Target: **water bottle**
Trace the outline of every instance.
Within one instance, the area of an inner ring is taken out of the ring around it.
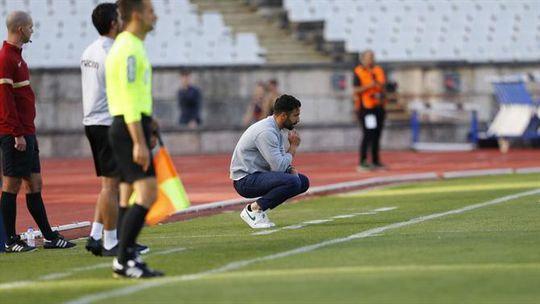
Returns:
[[[26,233],[26,241],[29,246],[35,247],[35,236],[34,231],[32,227],[29,227]]]

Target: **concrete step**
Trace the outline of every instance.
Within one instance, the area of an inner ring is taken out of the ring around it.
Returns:
[[[276,22],[259,15],[247,5],[244,0],[191,0],[192,3],[197,5],[199,12],[208,11],[219,11],[223,16],[225,25],[231,28],[234,33],[245,32],[253,32],[257,34],[260,45],[267,50],[266,59],[269,64],[323,63],[332,62],[330,57],[316,51],[313,45],[295,39],[290,32],[280,29]]]
[[[273,64],[298,64],[315,63],[319,63],[324,62],[325,57],[319,56],[307,56],[304,54],[295,54],[297,55],[272,53],[266,57],[268,63]]]

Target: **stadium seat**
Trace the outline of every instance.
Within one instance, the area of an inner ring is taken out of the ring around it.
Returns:
[[[532,98],[523,82],[499,82],[494,84],[494,93],[497,100],[501,105],[499,111],[488,129],[488,134],[500,137],[513,137],[536,138],[540,137],[538,130],[540,122],[537,112],[538,104]]]
[[[486,62],[531,61],[540,58],[540,0],[504,0],[499,1],[485,0],[456,1],[442,0],[409,0],[405,1],[391,0],[284,0],[283,7],[288,12],[289,20],[298,23],[324,20],[323,37],[328,41],[334,42],[343,41],[347,52],[358,52],[370,47],[375,50],[379,59],[391,61],[459,61]],[[524,48],[511,47],[517,44]]]
[[[252,33],[238,33],[236,37],[236,46],[237,62],[241,60],[253,64],[260,64],[264,62],[261,56],[266,51],[259,46],[256,35]]]
[[[236,43],[233,40],[231,29],[225,26],[221,14],[214,12],[197,12],[196,7],[187,0],[160,0],[153,2],[158,18],[156,29],[148,35],[146,43],[150,61],[156,66],[205,65],[236,65],[260,63],[264,62],[264,58],[260,56],[262,52],[255,34],[240,35]],[[0,13],[4,18],[10,11],[21,10],[31,13],[34,21],[34,29],[33,44],[25,46],[24,56],[32,68],[75,68],[79,66],[80,57],[84,49],[98,36],[91,22],[91,13],[96,4],[114,1],[110,0],[0,0]],[[7,36],[6,29],[2,25],[0,32],[3,39]]]

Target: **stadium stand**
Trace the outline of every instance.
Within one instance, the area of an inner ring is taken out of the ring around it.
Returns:
[[[466,62],[473,63],[538,61],[540,57],[540,2],[535,0],[494,1],[488,0],[405,0],[307,0],[259,1],[255,8],[246,6],[247,0],[155,0],[154,4],[159,18],[156,28],[147,41],[150,59],[155,66],[193,66],[258,65],[266,63],[329,63],[329,57],[316,50],[332,53],[336,48],[326,49],[297,41],[293,37],[305,40],[306,34],[298,31],[304,25],[322,24],[320,37],[324,43],[340,45],[337,49],[346,58],[354,58],[343,54],[354,54],[366,48],[373,48],[380,62]],[[89,13],[96,4],[108,0],[0,0],[0,16],[5,17],[7,12],[18,9],[30,12],[34,18],[35,26],[34,47],[27,50],[28,63],[35,68],[77,67],[80,52],[94,39]],[[264,3],[270,3],[285,13],[289,30],[280,30],[273,22],[259,16]],[[6,34],[3,27],[0,34]]]
[[[540,57],[540,2],[535,0],[498,1],[486,0],[442,0],[436,1],[414,0],[283,0],[283,7],[287,12],[289,22],[295,24],[323,22],[323,39],[329,42],[344,42],[346,52],[355,53],[371,47],[381,62],[443,62],[454,61],[475,63],[490,62],[538,61]]]
[[[231,30],[223,24],[223,17],[218,12],[199,12],[196,7],[187,0],[153,0],[159,18],[155,31],[151,33],[147,40],[150,60],[154,66],[186,66],[195,65],[199,66],[212,65],[259,65],[265,62],[264,54],[265,50],[260,46],[257,36],[250,32],[232,34]],[[10,11],[19,10],[30,12],[34,20],[34,31],[33,44],[24,53],[31,68],[71,68],[78,67],[81,53],[95,38],[94,30],[91,22],[90,13],[98,3],[111,1],[97,0],[0,0],[0,16],[5,17]],[[5,37],[7,32],[2,25],[0,34]]]
[[[353,59],[358,51],[368,47],[376,49],[378,62],[388,68],[389,79],[399,83],[398,100],[387,107],[389,126],[383,140],[383,147],[401,148],[410,146],[408,126],[412,106],[417,100],[427,111],[418,111],[423,130],[437,130],[423,133],[422,142],[439,142],[454,138],[462,143],[467,138],[469,119],[462,121],[438,113],[449,113],[448,104],[457,110],[477,110],[481,131],[485,131],[498,109],[494,100],[490,77],[512,74],[537,74],[539,69],[539,2],[530,0],[456,1],[438,0],[310,0],[153,0],[159,17],[156,31],[147,38],[152,47],[147,48],[155,68],[154,94],[156,102],[155,112],[174,147],[174,153],[215,153],[228,151],[230,142],[235,142],[244,109],[250,100],[252,88],[257,80],[279,79],[281,90],[298,97],[304,105],[302,116],[304,149],[356,149],[358,130],[352,111],[351,92]],[[36,122],[41,133],[42,155],[88,155],[81,129],[80,76],[78,65],[80,53],[96,36],[89,14],[99,0],[0,0],[0,15],[5,18],[7,12],[17,9],[29,11],[34,17],[35,31],[32,44],[26,45],[24,53],[31,68],[32,85],[38,99],[38,116]],[[194,81],[204,90],[203,125],[199,131],[186,131],[177,126],[178,109],[176,101],[179,67],[193,66]],[[460,85],[457,91],[446,89],[446,75],[457,74]],[[497,45],[508,50],[491,63],[485,52],[495,52]],[[526,83],[534,99],[540,98],[540,83]],[[342,61],[331,63],[339,57],[325,55],[327,44],[336,46],[332,50],[341,54]],[[289,17],[292,4],[305,10]],[[377,19],[366,17],[370,9],[377,13]],[[0,25],[0,35],[5,36],[5,27]],[[320,143],[321,136],[328,139],[328,143]],[[74,149],[61,149],[68,143]],[[385,38],[376,40],[378,32]],[[462,132],[461,124],[468,127]]]
[[[280,65],[307,64],[312,64],[331,63],[331,58],[317,50],[314,46],[298,39],[291,30],[280,26],[279,16],[283,11],[281,4],[281,0],[271,0],[255,1],[250,6],[248,0],[192,0],[190,1],[202,11],[216,11],[221,14],[226,25],[230,27],[234,32],[251,32],[256,34],[261,45],[266,51],[265,56],[267,64]],[[271,4],[271,6],[266,6],[266,4]]]

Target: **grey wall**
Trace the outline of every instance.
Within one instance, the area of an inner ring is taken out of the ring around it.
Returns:
[[[204,108],[203,112],[204,128],[200,131],[187,131],[176,126],[178,114],[176,95],[179,85],[178,71],[171,69],[155,69],[153,78],[154,114],[166,131],[166,137],[173,154],[230,152],[241,131],[239,127],[246,107],[250,100],[253,87],[258,80],[278,79],[281,91],[298,97],[302,102],[303,150],[345,150],[356,149],[359,134],[355,122],[350,94],[352,78],[349,67],[323,66],[307,66],[289,67],[215,68],[198,69],[193,71],[193,82],[202,89],[204,96]],[[482,122],[491,119],[496,109],[492,96],[492,90],[489,80],[491,76],[514,74],[540,70],[540,63],[533,66],[516,67],[512,65],[488,66],[458,66],[436,67],[389,66],[387,70],[390,78],[399,82],[400,102],[405,104],[415,100],[435,102],[448,101],[469,104],[479,109],[479,117]],[[43,156],[89,156],[89,149],[83,135],[80,74],[78,70],[33,70],[31,74],[31,81],[37,97],[37,126]],[[384,134],[382,146],[386,149],[408,147],[409,138],[407,126],[391,126]],[[449,71],[456,71],[461,77],[462,93],[450,96],[444,94],[443,75]],[[336,75],[346,76],[347,88],[342,91],[332,88],[332,78]],[[421,134],[427,141],[435,141],[438,133],[429,131]],[[463,131],[449,131],[459,139],[463,137]]]

